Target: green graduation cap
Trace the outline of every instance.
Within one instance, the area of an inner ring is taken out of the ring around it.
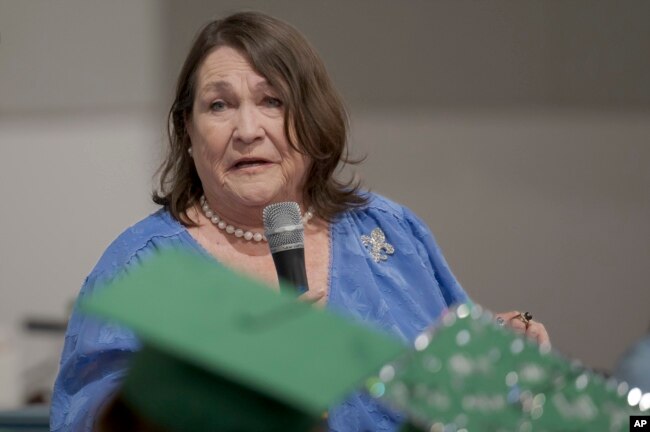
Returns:
[[[493,315],[478,306],[460,305],[444,314],[439,325],[422,332],[414,341],[414,350],[381,368],[378,375],[367,380],[367,387],[370,394],[379,400],[402,411],[412,421],[401,432],[428,431],[432,432],[463,431],[479,432],[512,431],[545,432],[588,431],[627,432],[629,416],[642,414],[637,406],[631,406],[628,385],[602,376],[552,350],[549,344],[540,345],[496,324]]]
[[[321,310],[296,300],[295,296],[276,292],[260,283],[233,272],[205,257],[171,249],[159,253],[113,281],[81,305],[83,311],[112,320],[133,330],[143,342],[143,349],[135,355],[120,394],[126,405],[145,419],[169,431],[307,431],[317,423],[326,409],[363,384],[365,378],[377,372],[382,365],[408,350],[401,342],[326,310]]]

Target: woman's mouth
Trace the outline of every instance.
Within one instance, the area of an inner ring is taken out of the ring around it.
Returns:
[[[262,159],[247,159],[245,160],[241,160],[235,163],[232,168],[234,170],[253,170],[253,169],[267,166],[271,164],[269,161]]]

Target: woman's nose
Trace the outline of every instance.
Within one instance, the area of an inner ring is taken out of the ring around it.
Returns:
[[[263,137],[264,131],[261,120],[260,114],[255,106],[251,106],[246,103],[239,108],[234,131],[234,138],[246,144],[255,142]]]

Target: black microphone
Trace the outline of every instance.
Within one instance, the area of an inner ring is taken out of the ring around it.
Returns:
[[[304,248],[304,229],[299,205],[295,202],[280,202],[265,207],[263,211],[263,221],[265,229],[265,234],[271,251],[278,276],[280,280],[288,283],[301,294],[309,290],[305,267]]]

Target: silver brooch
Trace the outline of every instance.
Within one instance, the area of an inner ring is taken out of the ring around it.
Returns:
[[[386,242],[386,238],[384,232],[380,228],[376,228],[371,232],[370,236],[362,235],[361,238],[362,244],[369,250],[371,255],[375,262],[386,261],[388,257],[387,255],[392,255],[395,251],[393,246]]]

